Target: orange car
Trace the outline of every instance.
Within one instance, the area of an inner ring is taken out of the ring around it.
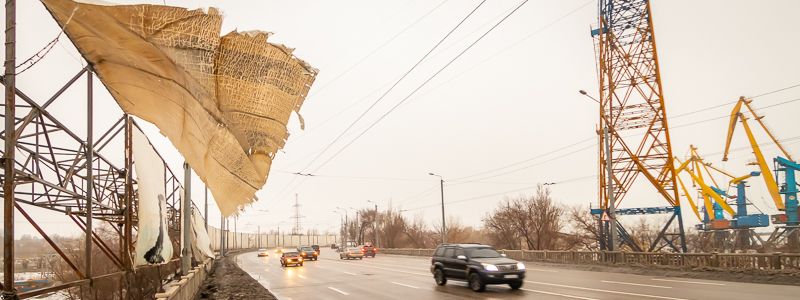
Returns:
[[[280,260],[281,266],[286,267],[289,265],[299,266],[303,266],[304,259],[303,258],[300,254],[299,252],[284,252],[282,255]]]

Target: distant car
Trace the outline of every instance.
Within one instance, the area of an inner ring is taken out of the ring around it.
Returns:
[[[276,253],[282,253],[285,251],[280,247],[276,247],[275,252]]]
[[[312,248],[319,254],[321,254],[320,250],[320,246],[318,245],[311,245]]]
[[[374,258],[376,255],[378,251],[378,248],[373,246],[374,245],[363,245],[362,247],[361,245],[361,250],[364,255],[364,257],[370,257]]]
[[[263,248],[259,249],[258,248],[257,255],[259,257],[263,257],[268,256],[268,250]]]
[[[363,259],[364,254],[361,252],[361,248],[357,247],[350,247],[343,249],[343,250],[340,254],[340,259],[353,259],[357,258],[359,259]]]
[[[338,247],[335,243],[333,244],[331,244],[330,248],[333,249],[337,249]]]
[[[469,286],[473,291],[480,292],[484,291],[487,284],[507,284],[513,289],[518,289],[522,287],[525,276],[525,264],[506,257],[505,254],[501,254],[490,246],[478,244],[440,244],[432,256],[430,270],[434,277],[435,281],[438,285],[445,285],[449,279],[467,280]]]
[[[312,247],[308,246],[301,246],[301,247],[297,249],[297,250],[303,258],[305,260],[315,260],[315,262],[318,258],[318,252],[313,249]]]
[[[303,258],[300,254],[299,252],[293,252],[295,251],[291,252],[284,252],[281,256],[281,261],[280,259],[281,266],[286,267],[290,265],[298,266],[303,266],[304,259]]]

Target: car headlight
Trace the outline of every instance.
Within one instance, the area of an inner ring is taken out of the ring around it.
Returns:
[[[482,267],[483,266],[485,270],[490,271],[498,271],[498,267],[497,266],[492,264],[488,264],[482,263]]]
[[[526,269],[525,265],[521,262],[518,262],[517,265],[517,269],[520,270],[524,270]]]

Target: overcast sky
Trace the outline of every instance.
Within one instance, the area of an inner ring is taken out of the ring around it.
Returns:
[[[265,187],[257,194],[260,200],[240,217],[239,228],[255,232],[256,227],[290,229],[294,194],[299,194],[304,229],[335,230],[341,216],[333,212],[336,206],[362,208],[376,204],[383,210],[390,204],[410,217],[421,216],[432,224],[440,222],[438,178],[427,175],[430,171],[445,177],[445,199],[448,213],[467,225],[480,225],[482,217],[505,198],[531,192],[537,183],[556,182],[551,188],[555,200],[567,206],[596,204],[597,149],[596,144],[597,105],[577,93],[581,88],[598,95],[593,43],[588,30],[596,20],[596,1],[530,1],[403,104],[328,163],[319,166],[487,30],[520,1],[488,1],[427,60],[405,79],[339,142],[307,168],[308,163],[473,8],[479,1],[452,0],[378,1],[244,1],[167,0],[165,4],[192,8],[216,6],[224,13],[223,34],[233,29],[273,31],[271,40],[296,49],[295,54],[321,71],[301,112],[307,128],[301,131],[296,117],[291,117],[289,142],[277,156]],[[750,150],[734,151],[729,162],[720,162],[730,108],[740,95],[753,96],[800,83],[798,1],[653,1],[652,7],[666,105],[675,155],[684,156],[692,143],[710,160],[738,175],[752,170]],[[78,54],[67,38],[63,37],[45,59],[17,79],[18,88],[42,102],[83,66]],[[800,87],[756,98],[753,105],[764,108],[765,120],[796,156],[800,134],[797,125]],[[39,2],[18,0],[18,63],[33,54],[55,37],[60,29]],[[85,133],[85,84],[80,82],[52,107],[52,112],[79,133]],[[104,89],[96,89],[97,133],[115,122],[122,112]],[[147,124],[144,130],[174,170],[179,171],[183,159],[154,126]],[[49,230],[61,234],[76,234],[78,228],[58,214],[32,210]],[[749,192],[753,202],[768,214],[776,211],[760,179],[755,179]],[[622,203],[622,207],[667,205],[654,192],[642,192]],[[22,218],[17,218],[17,235],[34,232]],[[737,149],[748,145],[740,129],[732,147]],[[769,157],[777,155],[776,148],[767,145],[764,134],[758,133]],[[210,224],[219,225],[219,214],[211,200]],[[199,187],[192,192],[196,203],[202,207],[203,191]],[[696,223],[696,218],[685,210],[687,226]],[[119,1],[115,2],[164,4],[160,1]],[[314,173],[316,177],[299,177],[292,172]],[[117,152],[106,156],[123,157]]]

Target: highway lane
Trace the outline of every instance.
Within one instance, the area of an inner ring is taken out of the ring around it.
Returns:
[[[405,300],[446,299],[663,299],[672,300],[695,299],[798,299],[800,287],[792,286],[757,284],[650,276],[616,273],[573,270],[528,264],[527,276],[522,290],[514,291],[504,285],[489,285],[485,293],[475,293],[468,289],[465,283],[451,280],[446,286],[437,286],[428,270],[429,258],[378,254],[377,258],[366,258],[362,260],[339,260],[334,250],[323,248],[320,261],[307,261],[303,267],[280,267],[279,255],[271,251],[269,257],[257,257],[254,252],[240,254],[236,259],[240,267],[247,272],[281,299],[401,299]]]

